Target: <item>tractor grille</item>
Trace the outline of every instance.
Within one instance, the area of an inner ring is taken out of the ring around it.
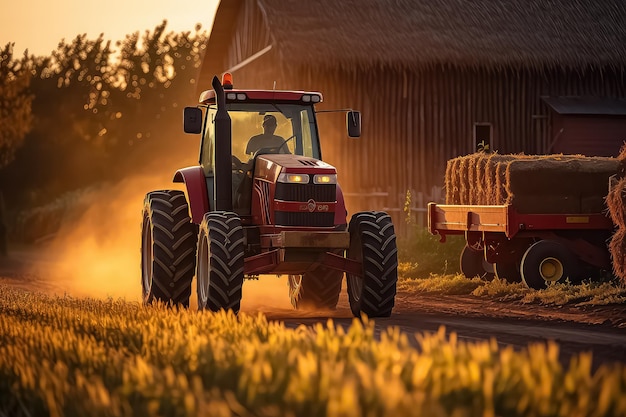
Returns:
[[[306,202],[311,199],[317,202],[332,202],[336,201],[336,186],[333,184],[295,184],[277,183],[275,193],[275,199],[285,201],[295,201]]]
[[[293,212],[275,211],[275,224],[282,226],[293,226],[316,227],[332,227],[334,224],[334,212],[313,213],[307,212]]]

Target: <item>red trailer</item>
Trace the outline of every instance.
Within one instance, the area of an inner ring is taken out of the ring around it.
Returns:
[[[612,269],[607,243],[611,236],[614,226],[607,214],[600,213],[584,214],[521,214],[511,205],[444,205],[428,203],[428,225],[430,233],[441,236],[441,242],[445,242],[447,235],[465,235],[466,245],[461,254],[460,263],[462,273],[468,277],[480,276],[487,280],[496,276],[512,282],[522,281],[529,287],[538,289],[545,288],[548,284],[568,280],[575,282]]]

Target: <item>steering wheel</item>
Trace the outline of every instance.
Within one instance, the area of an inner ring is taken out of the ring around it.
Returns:
[[[294,135],[291,136],[283,141],[283,142],[278,148],[279,153],[281,148],[282,149],[288,142],[296,137],[295,133]],[[290,153],[288,147],[287,149],[287,153]]]
[[[259,149],[254,153],[254,157],[255,157],[262,154],[277,154],[281,153],[281,150],[288,142],[296,137],[296,135],[293,135],[288,138],[284,140],[283,141],[280,145],[276,146],[268,147],[264,147]],[[291,153],[287,147],[287,152],[284,153]]]

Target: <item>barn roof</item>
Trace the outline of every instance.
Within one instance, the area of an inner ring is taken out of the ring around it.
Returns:
[[[626,100],[614,98],[596,97],[583,97],[575,96],[573,97],[541,97],[556,113],[563,115],[592,115],[615,116],[626,116]]]
[[[305,65],[358,67],[367,68],[384,66],[410,68],[439,65],[461,67],[515,68],[528,67],[540,69],[554,67],[579,69],[589,67],[626,67],[626,2],[622,0],[395,0],[252,0],[221,0],[212,37],[229,31],[223,30],[235,22],[233,11],[240,5],[256,5],[264,15],[273,45],[281,56]]]

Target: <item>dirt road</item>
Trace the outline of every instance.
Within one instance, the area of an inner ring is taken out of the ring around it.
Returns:
[[[593,367],[614,362],[626,363],[626,305],[618,305],[581,308],[573,306],[549,307],[538,305],[523,305],[517,302],[506,302],[470,296],[453,296],[428,293],[408,293],[400,292],[397,296],[395,308],[391,317],[375,320],[376,331],[381,332],[389,326],[396,326],[409,335],[409,339],[417,347],[417,342],[412,335],[423,332],[435,332],[443,325],[448,332],[456,332],[460,340],[470,341],[496,339],[499,344],[522,348],[531,343],[552,340],[559,343],[562,363],[567,366],[572,355],[582,352],[593,352]],[[353,320],[344,289],[337,309],[333,311],[315,312],[295,312],[289,305],[285,280],[272,277],[263,277],[258,281],[246,282],[244,286],[244,298],[242,302],[242,312],[251,314],[262,312],[271,320],[283,321],[287,327],[295,328],[301,325],[311,326],[317,323],[325,323],[330,316],[338,325],[348,327]],[[25,269],[23,261],[5,261],[0,264],[0,282],[28,290],[80,296],[85,294],[72,294],[70,282],[44,280],[46,267],[51,260],[41,261],[37,272]],[[137,289],[130,301],[137,301],[140,293],[139,280],[132,274]]]

